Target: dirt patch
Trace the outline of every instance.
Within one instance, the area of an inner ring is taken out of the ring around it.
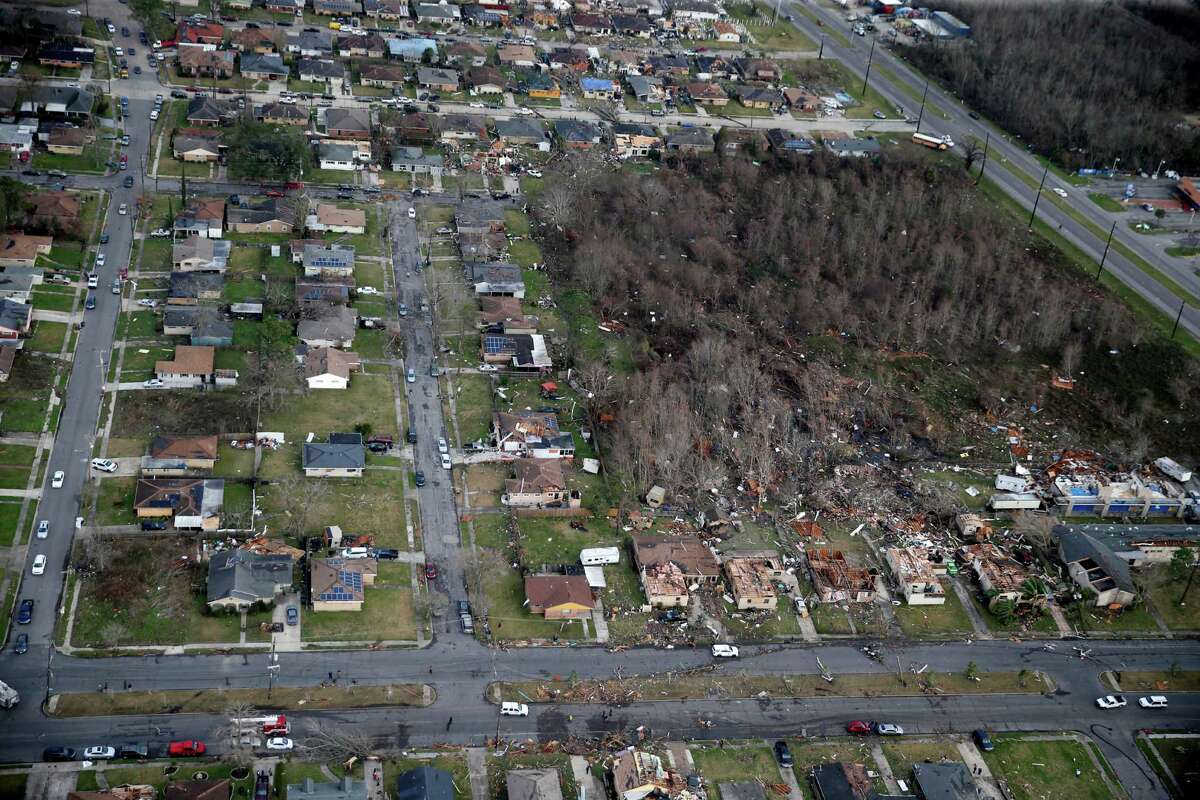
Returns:
[[[467,483],[470,496],[470,503],[472,507],[492,508],[500,506],[500,496],[504,489],[505,481],[509,476],[510,471],[507,466],[487,464],[478,464],[467,467]]]

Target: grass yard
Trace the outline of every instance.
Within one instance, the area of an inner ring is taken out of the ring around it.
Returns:
[[[1039,800],[1046,797],[1070,797],[1074,800],[1108,800],[1115,797],[1105,780],[1102,771],[1095,766],[1083,744],[1072,740],[1036,741],[1015,736],[1000,735],[992,737],[996,747],[994,751],[982,754],[992,773],[1006,781],[1011,795],[1016,800]]]
[[[1157,753],[1183,790],[1185,796],[1194,796],[1189,793],[1195,791],[1200,784],[1200,778],[1197,774],[1196,766],[1200,761],[1200,737],[1167,739],[1151,737],[1150,742]]]
[[[953,740],[937,739],[932,741],[886,742],[881,746],[896,778],[915,786],[912,773],[912,764],[923,762],[962,761]]]
[[[264,513],[264,520],[275,529],[294,533],[297,523],[288,512],[301,498],[308,499],[310,511],[304,524],[304,531],[309,535],[320,534],[326,525],[338,525],[348,533],[373,535],[379,546],[407,549],[406,518],[401,501],[402,483],[407,477],[407,471],[372,469],[367,471],[364,478],[356,480],[307,480],[299,478],[272,483],[259,489],[259,504]],[[270,471],[270,462],[265,459],[260,468],[260,475]],[[271,453],[266,459],[275,459],[280,453]]]
[[[1200,672],[1172,670],[1154,671],[1140,671],[1125,670],[1112,673],[1122,691],[1129,693],[1159,691],[1200,691]]]
[[[779,767],[770,748],[766,746],[745,746],[730,745],[723,747],[689,747],[697,771],[705,778],[710,798],[720,800],[720,793],[717,787],[718,782],[735,781],[747,781],[756,782],[761,779],[773,783],[782,782]]]
[[[466,474],[468,490],[470,497],[470,507],[475,508],[495,508],[500,506],[500,496],[504,490],[505,479],[510,477],[511,470],[505,465],[493,464],[477,464],[466,467]]]
[[[304,611],[302,621],[302,636],[305,641],[354,641],[413,640],[417,637],[409,564],[379,562],[379,572],[374,586],[365,589],[365,599],[362,612],[322,612]]]
[[[917,606],[904,605],[892,607],[905,633],[915,638],[927,638],[945,636],[956,636],[966,633],[970,633],[973,629],[970,619],[953,589],[946,585],[946,601],[943,605]]]
[[[213,473],[214,477],[221,477],[239,479],[249,479],[253,476],[254,450],[236,449],[229,446],[228,440],[220,439],[218,443],[217,460]]]
[[[40,320],[33,322],[32,335],[28,342],[28,346],[33,350],[57,355],[61,351],[67,332],[68,327],[67,323],[52,322]]]
[[[509,250],[511,261],[525,268],[530,268],[537,264],[544,263],[539,246],[531,239],[520,239],[510,243]]]
[[[17,525],[21,507],[21,502],[0,501],[0,547],[10,546],[18,541],[17,532]]]
[[[1121,213],[1126,210],[1125,206],[1115,199],[1106,194],[1095,192],[1089,192],[1088,197],[1097,205],[1104,210],[1113,213]]]
[[[32,295],[32,305],[35,310],[70,312],[74,306],[76,291],[73,287],[51,287],[44,285],[34,288]]]
[[[308,432],[315,432],[319,438],[336,431],[353,431],[357,424],[370,424],[373,432],[397,434],[391,382],[384,376],[355,375],[346,391],[314,390],[287,403],[281,409],[266,417],[260,429],[286,432],[288,441],[300,443]]]
[[[36,451],[35,447],[16,445],[0,445],[0,489],[25,489],[28,482],[31,468]]]
[[[458,428],[463,444],[490,437],[492,429],[492,380],[484,375],[455,375],[453,381]]]
[[[137,479],[133,477],[105,477],[98,480],[98,487],[95,491],[97,516],[94,522],[100,525],[126,525],[135,524],[137,520],[132,507],[133,497]]]

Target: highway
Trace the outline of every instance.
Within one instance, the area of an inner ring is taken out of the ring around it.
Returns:
[[[1039,218],[1098,263],[1104,254],[1106,240],[1113,223],[1118,222],[1113,239],[1193,294],[1200,294],[1200,280],[1188,268],[1185,260],[1168,258],[1126,227],[1120,215],[1103,210],[1072,185],[1060,181],[1052,174],[1048,177],[1037,212]],[[965,104],[930,81],[926,109],[920,132],[949,135],[960,145],[973,136],[982,144],[988,131],[991,135],[985,175],[1026,210],[1032,210],[1044,168],[1027,148],[987,121],[972,119]],[[794,25],[815,42],[823,41],[824,55],[840,60],[861,80],[871,56],[871,40],[853,35],[844,19],[817,3],[789,1],[785,6]],[[916,116],[927,81],[880,42],[874,49],[870,85],[890,102],[903,107],[910,116]],[[1113,247],[1108,252],[1105,268],[1172,320],[1179,312],[1182,298]],[[1179,326],[1195,336],[1200,336],[1200,308],[1188,306],[1183,311]],[[1057,187],[1067,191],[1071,208],[1104,234],[1100,235],[1058,206],[1051,189]],[[893,84],[884,72],[894,75],[905,89]],[[947,113],[948,120],[933,112],[931,105]],[[850,42],[849,48],[843,45],[834,31]],[[809,15],[815,15],[823,24],[817,25]]]

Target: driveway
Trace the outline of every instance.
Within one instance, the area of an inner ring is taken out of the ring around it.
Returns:
[[[272,634],[272,641],[276,652],[299,652],[302,648],[301,632],[303,621],[302,607],[299,594],[292,593],[282,596],[273,610],[272,621],[283,623],[284,627],[283,632]],[[293,606],[301,611],[298,625],[288,626],[286,622],[286,608]]]

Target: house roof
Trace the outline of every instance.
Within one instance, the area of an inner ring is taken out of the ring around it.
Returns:
[[[461,40],[449,46],[446,51],[447,55],[461,57],[477,57],[486,56],[487,52],[482,46],[467,40]]]
[[[8,375],[12,374],[17,347],[0,347],[0,374]]]
[[[211,374],[213,370],[214,358],[214,348],[209,346],[178,345],[172,361],[157,361],[155,365],[155,374],[204,375]]]
[[[188,120],[220,121],[234,115],[233,107],[229,102],[210,97],[194,98],[189,102],[187,116]]]
[[[495,85],[503,88],[507,83],[506,77],[497,69],[485,66],[472,68],[468,72],[468,81],[471,86]]]
[[[211,459],[217,459],[218,439],[216,435],[185,436],[159,435],[152,440],[150,447],[150,455],[154,458]]]
[[[326,226],[365,227],[366,221],[366,212],[362,209],[346,209],[327,203],[319,203],[315,211],[317,222]]]
[[[227,219],[229,224],[247,223],[252,224],[260,224],[265,222],[278,221],[294,225],[297,217],[297,205],[291,198],[253,198],[246,207],[230,207],[227,211]]]
[[[12,330],[22,330],[29,324],[32,314],[32,308],[30,304],[19,303],[8,298],[2,298],[0,302],[0,327]]]
[[[240,45],[245,48],[252,48],[269,47],[274,48],[278,47],[276,39],[268,29],[260,28],[247,28],[230,32],[230,41]]]
[[[417,74],[418,83],[444,85],[452,84],[457,85],[460,80],[460,74],[455,70],[430,67],[418,67]]]
[[[398,57],[404,56],[421,58],[427,50],[437,54],[437,43],[434,39],[422,38],[412,38],[410,39],[389,39],[387,43],[390,55]]]
[[[235,52],[228,50],[207,50],[197,47],[185,47],[179,49],[178,59],[181,66],[193,68],[201,68],[224,69],[232,71],[235,61]]]
[[[296,63],[300,75],[311,75],[323,78],[343,78],[345,74],[345,68],[342,62],[322,59],[300,58]]]
[[[506,120],[496,120],[495,124],[497,135],[502,139],[510,138],[515,139],[527,139],[540,140],[544,138],[545,130],[543,123],[539,121],[525,118],[514,118]]]
[[[583,575],[527,575],[525,579],[525,594],[531,605],[547,608],[552,608],[568,604],[575,604],[590,608],[595,607],[591,589]]]
[[[208,136],[176,133],[172,146],[174,151],[178,153],[184,153],[196,151],[203,151],[219,156],[220,150],[218,139]]]
[[[370,132],[370,112],[364,109],[354,108],[328,108],[325,113],[325,122],[327,130],[343,130],[361,132]]]
[[[584,120],[562,119],[556,119],[554,125],[556,133],[565,140],[576,142],[597,142],[601,136],[601,129],[594,124]]]
[[[53,244],[53,236],[28,235],[18,232],[0,235],[0,258],[18,260],[35,260],[38,254],[49,250]]]
[[[400,775],[397,779],[397,800],[453,800],[455,794],[453,776],[444,770],[427,765],[423,765]]]
[[[714,143],[712,133],[706,128],[696,128],[683,128],[671,131],[667,137],[667,145],[675,145],[706,146],[711,147]]]
[[[509,62],[522,61],[537,62],[537,57],[535,49],[532,46],[513,44],[501,45],[497,46],[497,57],[500,62]]]
[[[351,162],[355,160],[359,152],[357,148],[351,145],[336,143],[324,142],[318,145],[318,155],[321,160],[337,162]]]
[[[1060,559],[1067,565],[1089,559],[1096,563],[1119,588],[1125,591],[1135,592],[1136,588],[1132,576],[1129,563],[1115,553],[1109,544],[1094,536],[1085,529],[1089,526],[1055,526],[1051,534],[1058,541]]]
[[[175,271],[170,274],[168,293],[168,298],[190,298],[197,299],[203,294],[218,294],[223,291],[224,283],[224,275],[218,272],[189,272]]]
[[[365,598],[366,574],[377,574],[378,567],[375,559],[310,558],[310,576],[311,594],[314,601],[331,602],[362,602]]]
[[[513,462],[515,478],[508,481],[506,487],[509,491],[524,492],[538,492],[550,489],[561,489],[565,487],[565,482],[561,462],[556,459],[521,459]]]
[[[752,781],[741,781],[737,782],[719,782],[718,787],[722,800],[766,800],[765,792],[762,784]]]
[[[508,771],[506,775],[506,783],[508,800],[563,800],[559,774],[557,769],[522,769]]]
[[[675,564],[687,575],[698,575],[713,577],[720,574],[720,564],[717,558],[707,546],[697,537],[692,535],[674,536],[641,535],[633,537],[633,547],[635,559],[640,568],[667,562]]]
[[[366,781],[355,781],[351,776],[344,776],[341,780],[330,782],[317,782],[309,778],[297,784],[288,784],[286,796],[292,800],[367,800],[368,796]]]
[[[306,270],[316,270],[326,272],[352,270],[355,257],[355,250],[353,246],[343,245],[305,244],[302,251],[302,262]]]
[[[223,502],[224,480],[212,478],[139,478],[135,488],[134,509],[170,509],[176,516],[219,515]]]
[[[688,91],[695,99],[724,99],[728,97],[722,88],[717,84],[708,82],[696,82],[688,84]]]
[[[33,207],[31,215],[35,217],[51,217],[62,219],[76,220],[80,214],[81,202],[79,196],[73,192],[61,191],[50,191],[37,193],[29,199]]]
[[[300,119],[307,120],[309,116],[308,110],[297,105],[278,103],[269,103],[257,107],[255,114],[261,118],[284,119]]]
[[[305,357],[305,377],[310,378],[327,374],[342,378],[348,379],[352,370],[361,366],[361,359],[357,353],[323,347],[310,350]]]
[[[303,469],[362,469],[365,465],[365,450],[361,444],[305,443],[303,451]]]
[[[487,138],[487,128],[484,118],[466,114],[447,114],[441,118],[441,129],[443,133],[450,132],[459,132],[470,133],[481,139]]]
[[[52,129],[49,135],[49,144],[59,146],[81,146],[86,143],[87,137],[86,133],[82,128],[74,127],[66,127],[60,126]]]
[[[166,785],[163,796],[164,800],[230,800],[232,785],[230,779],[221,779],[219,780],[190,780],[176,781]]]
[[[62,106],[64,112],[76,114],[90,114],[95,98],[89,89],[60,86],[39,86],[34,89],[32,96],[33,101],[40,106]]]
[[[363,80],[383,80],[397,82],[403,81],[407,74],[406,70],[403,66],[391,64],[363,64],[360,68],[360,78]]]
[[[200,258],[210,262],[217,267],[224,267],[232,249],[232,242],[222,239],[212,239],[205,237],[193,236],[176,242],[172,246],[172,262],[176,263],[185,259]]]
[[[288,74],[291,70],[284,64],[281,55],[272,54],[243,53],[240,57],[240,70],[243,74],[252,73]]]
[[[661,138],[657,130],[652,126],[647,123],[635,122],[621,122],[613,125],[612,129],[615,136],[637,136],[655,138]]]
[[[393,164],[414,164],[438,168],[444,166],[444,161],[442,155],[437,153],[426,154],[421,147],[413,146],[398,146],[391,149],[391,159]]]
[[[180,22],[177,32],[177,42],[199,43],[208,40],[221,40],[224,35],[224,26],[218,23],[186,20]]]
[[[922,795],[928,800],[979,800],[981,795],[977,786],[968,771],[965,764],[956,761],[939,763],[916,763],[912,765],[914,776]]]
[[[352,309],[341,306],[323,308],[321,316],[316,319],[299,321],[297,328],[297,337],[304,341],[327,340],[336,340],[340,341],[352,339],[356,330],[357,318],[357,313]]]

